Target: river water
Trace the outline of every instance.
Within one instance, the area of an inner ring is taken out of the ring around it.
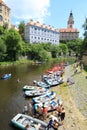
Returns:
[[[12,77],[11,78],[6,80],[1,80],[0,78],[0,130],[16,130],[16,128],[12,127],[10,123],[11,119],[18,113],[23,112],[23,108],[26,103],[28,104],[30,100],[31,99],[26,99],[24,98],[24,94],[22,90],[23,86],[26,84],[32,85],[33,84],[33,80],[38,80],[36,81],[40,80],[40,75],[44,73],[47,68],[49,68],[50,65],[34,65],[22,64],[17,66],[13,66],[2,68],[0,68],[0,76],[5,73],[11,73],[12,75]],[[20,81],[18,84],[17,79],[21,80]]]

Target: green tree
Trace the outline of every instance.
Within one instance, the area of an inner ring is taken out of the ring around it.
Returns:
[[[68,48],[66,44],[62,43],[58,45],[60,46],[59,47],[61,51],[62,54],[63,52],[63,55],[66,55],[68,51]]]
[[[3,40],[3,38],[2,40],[0,36],[0,62],[5,60],[6,55],[6,51],[7,49],[5,44]]]
[[[84,24],[83,23],[84,33],[84,38],[82,46],[82,53],[80,54],[84,55],[82,54],[87,51],[87,19],[86,17]]]
[[[25,26],[25,22],[23,21],[21,21],[18,27],[19,28],[19,32],[23,40],[24,40],[24,34]]]
[[[9,60],[14,61],[18,59],[18,56],[21,50],[21,43],[20,45],[21,41],[21,38],[19,34],[16,30],[12,29],[10,29],[6,35],[6,39],[5,40],[7,48],[7,55],[8,53],[7,58]]]
[[[84,39],[87,38],[87,18],[86,18],[84,23],[82,27],[84,28]]]
[[[0,35],[1,35],[5,34],[5,30],[2,25],[1,27],[0,25]]]
[[[51,44],[51,53],[53,58],[55,58],[59,56],[60,50],[59,45],[53,44]]]
[[[68,49],[69,51],[70,56],[72,51],[73,53],[74,51],[74,55],[75,53],[77,57],[80,53],[81,52],[82,40],[83,39],[78,38],[78,39],[67,42]]]

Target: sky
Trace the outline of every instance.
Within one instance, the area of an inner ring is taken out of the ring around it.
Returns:
[[[47,25],[49,25],[53,26],[58,29],[62,28],[66,28],[67,27],[67,23],[69,16],[70,12],[72,11],[74,19],[74,28],[76,28],[78,29],[80,33],[79,34],[80,37],[83,37],[83,33],[84,29],[83,30],[82,26],[84,23],[85,19],[87,16],[87,0],[3,0],[11,10],[11,23],[18,26],[21,21],[25,21],[25,23],[29,22],[31,18],[32,19],[35,21],[38,21]]]

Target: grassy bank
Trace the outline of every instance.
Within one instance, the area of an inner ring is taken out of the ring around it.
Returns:
[[[77,101],[79,104],[79,100],[80,100],[81,100],[83,95],[81,94],[86,90],[82,90],[82,88],[80,92],[80,87],[83,88],[82,83],[80,82],[84,82],[84,86],[86,85],[87,87],[87,79],[83,78],[85,77],[84,74],[85,74],[84,71],[81,73],[77,73],[79,74],[74,75],[75,84],[67,86],[65,81],[64,84],[62,84],[59,86],[51,88],[53,90],[56,92],[57,97],[60,97],[62,99],[63,103],[64,106],[66,111],[66,115],[64,123],[64,125],[58,128],[60,129],[57,130],[87,130],[87,118],[84,116],[83,115],[78,106],[77,105]],[[64,81],[68,76],[72,76],[73,72],[73,68],[71,64],[70,66],[66,67],[64,77]],[[77,87],[78,85],[79,87],[79,88]],[[79,99],[78,98],[80,99],[78,100],[75,99]],[[86,101],[85,104],[86,106]],[[82,105],[84,108],[83,104]]]
[[[0,62],[0,66],[3,67],[15,65],[23,64],[30,63],[30,64],[34,62],[30,60],[17,60],[19,61],[7,62]]]
[[[25,59],[21,59],[16,61],[10,62],[0,62],[0,66],[3,67],[7,66],[16,65],[28,63],[32,64],[37,63],[39,62],[37,61]],[[55,63],[54,64],[56,63],[65,62],[69,61],[67,62],[72,63],[75,61],[75,57],[61,57],[61,56],[57,58],[52,58],[47,62],[51,63]]]

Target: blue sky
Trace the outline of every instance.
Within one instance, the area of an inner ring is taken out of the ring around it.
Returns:
[[[70,11],[72,10],[74,18],[74,28],[77,28],[80,32],[80,37],[84,36],[83,35],[83,30],[82,26],[84,22],[86,17],[87,17],[87,0],[2,0],[9,6],[11,10],[11,20],[12,24],[18,25],[20,22],[20,21],[24,20],[25,22],[29,22],[31,18],[32,19],[36,21],[40,21],[41,23],[45,23],[46,25],[50,25],[55,27],[56,28],[60,29],[61,28],[66,28],[67,26],[67,22],[69,15]]]

